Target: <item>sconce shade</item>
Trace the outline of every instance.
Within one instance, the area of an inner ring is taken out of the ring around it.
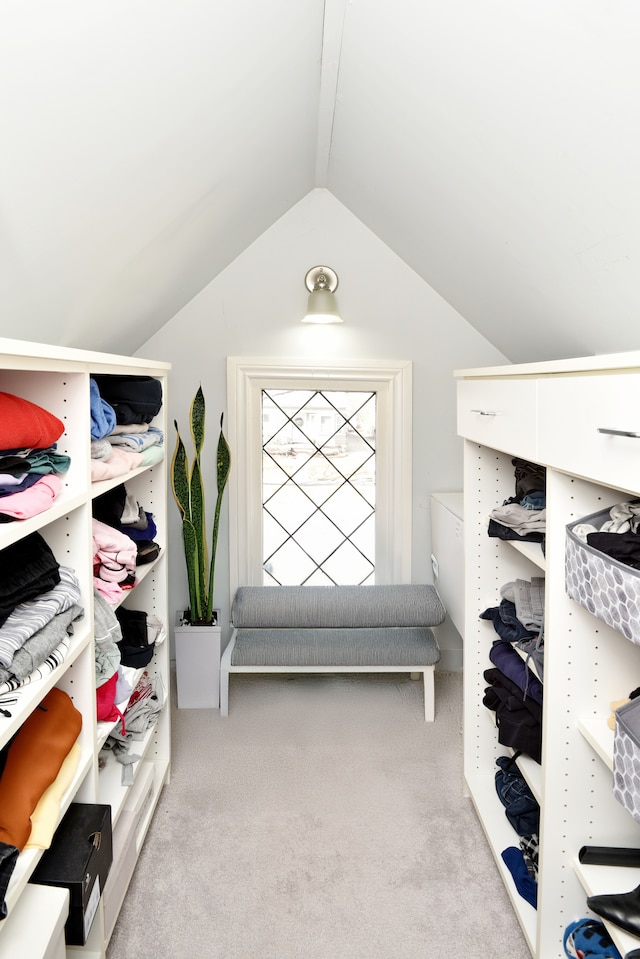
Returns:
[[[344,322],[339,314],[334,292],[338,285],[338,278],[336,273],[328,267],[318,266],[309,270],[305,278],[305,284],[310,291],[306,313],[302,320],[303,323],[327,324]]]

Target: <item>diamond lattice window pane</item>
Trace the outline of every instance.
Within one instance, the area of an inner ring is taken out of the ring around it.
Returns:
[[[312,575],[305,580],[305,585],[335,585],[333,580],[322,571],[322,569],[317,569]]]
[[[263,511],[263,557],[268,558],[289,538],[289,534],[274,519],[268,512]]]
[[[354,418],[357,420],[356,427],[360,432],[368,426],[372,432],[375,427],[375,400],[370,392],[349,391],[340,394],[340,401],[339,408],[342,414],[347,418]]]
[[[263,399],[262,416],[263,438],[263,446],[268,446],[278,432],[283,429],[288,421],[286,413],[276,405],[271,402],[267,402]]]
[[[264,568],[280,585],[298,585],[303,582],[315,571],[315,564],[293,540],[288,540],[269,560]]]
[[[264,449],[263,461],[270,457],[289,476],[295,474],[307,461],[313,454],[315,449],[309,442],[301,431],[296,428],[280,430]]]
[[[263,493],[263,502],[267,502],[274,493],[288,481],[288,473],[282,469],[279,462],[274,458],[263,452],[262,461]]]
[[[328,518],[320,512],[316,512],[302,527],[296,534],[296,540],[309,555],[315,560],[318,565],[322,565],[327,556],[331,554],[343,541],[345,537]]]
[[[373,564],[356,549],[350,542],[346,542],[330,557],[323,564],[323,569],[336,583],[345,585],[361,583],[373,572]]]
[[[289,481],[286,485],[276,492],[265,505],[265,509],[291,534],[303,524],[315,511],[314,505],[295,484]]]
[[[375,516],[371,516],[356,530],[352,534],[350,538],[352,543],[368,558],[375,564]]]
[[[351,478],[350,483],[366,501],[367,501],[373,509],[375,505],[376,488],[375,481],[375,461],[372,460],[367,463],[356,473]]]
[[[345,534],[349,535],[371,515],[372,510],[370,505],[349,484],[345,484],[324,504],[323,511],[335,524],[339,529],[343,530]]]
[[[373,461],[374,452],[368,442],[361,437],[351,433],[346,434],[346,452],[344,457],[336,464],[342,473],[346,478],[350,477],[364,466],[368,461]]]
[[[320,453],[308,458],[306,462],[295,475],[295,481],[317,505],[323,504],[344,482],[344,477],[336,468],[333,462]]]

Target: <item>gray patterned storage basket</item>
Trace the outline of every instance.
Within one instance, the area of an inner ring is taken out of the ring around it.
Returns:
[[[616,711],[616,725],[614,739],[613,793],[615,797],[631,814],[636,821],[640,822],[640,698],[634,698]]]
[[[566,527],[565,574],[565,587],[568,595],[598,618],[620,632],[633,643],[640,645],[640,570],[635,569],[593,548],[576,536],[572,529],[579,524],[590,524],[599,530],[605,521],[610,518],[609,510],[605,509],[582,518]]]

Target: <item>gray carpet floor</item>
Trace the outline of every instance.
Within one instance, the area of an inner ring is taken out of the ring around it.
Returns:
[[[474,959],[527,959],[529,952],[469,799],[462,797],[462,675],[436,671],[436,723],[423,722],[422,683],[400,676],[231,677],[229,719],[221,719],[217,711],[179,710],[173,712],[173,778],[163,792],[109,946],[108,959],[412,959],[467,957]]]

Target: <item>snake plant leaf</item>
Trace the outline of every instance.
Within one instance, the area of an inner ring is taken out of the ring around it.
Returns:
[[[199,458],[204,443],[205,433],[205,400],[201,385],[197,391],[192,402],[190,412],[190,423],[193,442],[196,454],[196,458]]]
[[[230,449],[223,432],[223,415],[220,417],[220,431],[217,449],[217,494],[212,535],[212,558],[209,571],[207,610],[207,616],[211,619],[213,606],[213,597],[215,581],[215,559],[217,548],[220,514],[224,490],[228,480],[231,466],[231,458]]]
[[[186,450],[178,429],[177,421],[173,420],[177,435],[176,446],[173,454],[170,471],[171,484],[173,495],[183,520],[190,513],[190,486]]]
[[[195,547],[197,554],[199,577],[199,586],[204,596],[204,578],[208,563],[206,535],[205,498],[204,486],[199,455],[193,461],[190,482],[190,491],[191,495],[190,506],[190,518],[193,525],[195,537]]]
[[[223,432],[223,413],[220,419],[220,431],[217,450],[217,488],[219,497],[223,492],[229,476],[231,465],[231,456],[229,447]]]
[[[187,574],[190,605],[190,616],[191,622],[197,622],[203,619],[203,598],[199,583],[201,572],[198,568],[197,551],[195,531],[191,522],[185,518],[182,525],[183,542],[187,564]]]

